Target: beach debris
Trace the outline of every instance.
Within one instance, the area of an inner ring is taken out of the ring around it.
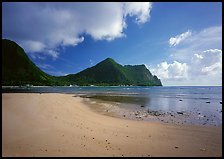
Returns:
[[[140,118],[139,119],[143,117],[141,116],[136,116],[136,118]]]
[[[205,103],[210,103],[210,101],[208,101]]]
[[[201,151],[206,151],[206,149],[204,148],[200,148]]]
[[[180,147],[176,146],[175,146],[176,149]]]
[[[181,98],[179,101],[183,101]]]
[[[141,105],[141,107],[144,107],[144,105]]]
[[[151,111],[147,114],[154,116],[158,116],[163,115],[157,111]]]
[[[128,137],[130,136],[125,136]]]
[[[93,139],[95,139],[94,137]]]
[[[145,114],[144,117],[148,117],[148,114]]]
[[[123,117],[126,117],[126,115],[123,115]]]
[[[222,104],[222,101],[220,101],[220,104]]]
[[[134,114],[137,115],[141,113],[138,111]]]

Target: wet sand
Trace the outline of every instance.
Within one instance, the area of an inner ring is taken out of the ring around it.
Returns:
[[[222,156],[222,126],[213,127],[208,126],[179,125],[160,123],[161,122],[138,121],[117,118],[100,114],[92,110],[84,103],[82,98],[69,94],[46,93],[42,94],[38,93],[2,93],[2,100],[2,156]]]
[[[164,123],[168,123],[178,125],[197,125],[214,126],[214,127],[222,125],[222,109],[221,105],[216,111],[212,113],[208,113],[209,110],[203,112],[203,109],[199,109],[200,106],[194,107],[190,110],[181,110],[177,111],[171,110],[164,111],[164,110],[152,108],[147,106],[147,102],[148,98],[144,96],[135,96],[113,95],[77,95],[84,98],[84,102],[94,111],[98,113],[114,117],[120,118],[124,118],[134,120],[155,121]],[[184,102],[186,101],[180,100],[179,101]]]

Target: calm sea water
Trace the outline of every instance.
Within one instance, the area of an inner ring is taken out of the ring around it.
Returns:
[[[212,123],[218,125],[222,124],[222,86],[176,86],[168,87],[170,86],[156,87],[137,87],[132,86],[128,87],[127,86],[123,87],[98,87],[92,86],[94,87],[32,87],[28,88],[10,87],[2,87],[2,92],[25,92],[60,93],[83,94],[89,96],[98,96],[96,97],[104,96],[115,97],[119,96],[126,97],[132,97],[137,100],[119,100],[119,102],[125,102],[132,103],[138,105],[142,105],[146,108],[157,111],[166,112],[185,112],[189,114],[194,114],[194,118],[204,118],[208,123]],[[101,98],[106,100],[109,98]],[[199,120],[204,121],[205,120]]]

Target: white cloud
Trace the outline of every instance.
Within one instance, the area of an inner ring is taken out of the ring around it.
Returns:
[[[59,55],[59,52],[55,50],[60,46],[74,46],[84,41],[84,37],[81,35],[88,34],[95,40],[108,40],[108,41],[126,36],[123,31],[125,27],[127,29],[126,17],[130,16],[134,17],[137,24],[142,24],[148,21],[150,16],[150,12],[152,8],[152,4],[148,2],[132,2],[128,3],[116,2],[111,2],[107,3],[103,2],[86,2],[88,3],[68,2],[65,3],[61,2],[48,2],[42,3],[34,2],[30,3],[26,2],[11,3],[4,2],[2,6],[3,10],[2,23],[3,37],[16,41],[20,45],[28,52],[33,52],[37,53],[42,52],[56,59]]]
[[[54,60],[58,58],[59,54],[59,52],[52,50],[46,50],[44,53],[52,57]]]
[[[181,63],[177,61],[175,61],[172,63],[170,63],[170,64],[165,61],[166,62],[163,62],[157,65],[157,67],[153,69],[151,69],[152,73],[156,75],[157,76],[159,76],[157,77],[163,80],[161,81],[166,80],[177,80],[186,79],[188,76],[188,65],[185,63]]]
[[[188,30],[187,32],[181,34],[174,37],[171,37],[169,40],[169,42],[170,46],[174,46],[178,45],[178,44],[186,39],[191,36],[191,31]]]
[[[161,79],[162,83],[166,85],[221,85],[222,81],[222,50],[216,49],[207,49],[209,50],[201,51],[199,52],[192,57],[189,56],[186,63],[182,63],[177,61],[175,61],[172,63],[167,63],[166,61],[162,62],[155,67],[150,67],[150,71]]]
[[[208,77],[212,75],[218,75],[215,77],[219,77],[219,76],[222,72],[222,50],[216,49],[211,49],[203,51],[202,52],[198,54],[194,57],[191,60],[192,71],[191,72],[192,76],[196,76],[195,75],[199,76],[203,75],[202,76],[206,75]],[[204,58],[201,58],[202,57]]]
[[[185,63],[188,67],[187,78],[176,81],[169,76],[169,78],[161,78],[162,82],[166,85],[222,85],[222,26],[211,26],[213,27],[206,28],[196,32],[195,30],[192,34],[177,47],[170,47],[167,52],[171,54],[168,59],[163,59],[163,61],[177,61],[180,63]],[[158,66],[156,67],[151,67],[158,71]]]
[[[195,54],[193,55],[197,57],[195,58],[202,59],[203,59],[203,56],[198,54]]]
[[[192,57],[199,52],[202,52],[209,49],[214,48],[221,50],[222,48],[222,26],[215,26],[207,28],[206,28],[198,32],[194,32],[188,39],[182,42],[182,45],[177,48],[175,48],[171,47],[169,51],[171,55],[170,56],[172,60],[185,61],[189,61],[190,58],[188,57]]]
[[[129,15],[132,16],[136,16],[136,23],[141,24],[147,22],[147,21],[150,17],[150,12],[152,8],[152,3],[146,2],[139,3],[137,2],[125,2],[124,5],[124,12],[125,16]]]
[[[23,48],[26,48],[26,51],[29,52],[38,52],[43,51],[46,46],[42,43],[38,41],[28,40],[26,41],[21,41],[21,44]]]

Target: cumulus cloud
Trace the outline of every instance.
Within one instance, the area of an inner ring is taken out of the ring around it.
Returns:
[[[186,39],[191,36],[191,31],[188,30],[187,32],[181,34],[174,37],[171,37],[169,40],[169,42],[170,46],[174,46],[178,45],[178,44]]]
[[[198,68],[196,69],[192,69],[191,73],[193,76],[198,75],[196,76],[205,75],[217,75],[217,78],[221,73],[222,75],[222,50],[216,49],[210,49],[203,51],[195,55],[191,60],[191,64],[192,68]]]
[[[25,49],[25,51],[32,53],[39,53],[41,52],[55,59],[60,55],[56,48],[63,46],[75,46],[85,40],[83,35],[87,34],[96,40],[108,40],[108,41],[123,37],[125,36],[124,32],[124,28],[127,28],[126,17],[129,16],[134,17],[137,24],[142,24],[148,21],[150,17],[150,12],[152,8],[152,4],[148,2],[131,2],[127,3],[115,2],[106,3],[100,2],[90,3],[66,2],[68,3],[56,2],[48,2],[42,3],[34,2],[30,3],[26,2],[20,2],[16,3],[4,2],[2,6],[2,29],[4,38],[8,38],[15,41]],[[33,56],[38,54],[34,54]]]
[[[191,84],[200,85],[220,85],[222,80],[222,50],[218,49],[210,49],[202,51],[201,51],[196,54],[192,57],[189,56],[189,60],[185,60],[188,62],[183,63],[176,61],[172,63],[167,63],[166,61],[162,62],[155,67],[151,67],[150,70],[151,70],[153,74],[157,75],[162,81],[164,83],[167,85],[193,85]]]
[[[198,32],[194,31],[186,40],[182,41],[182,44],[178,47],[171,47],[167,50],[170,54],[169,59],[164,59],[161,63],[156,66],[151,66],[150,71],[158,76],[165,85],[222,85],[222,26],[211,26],[213,27],[205,28]]]
[[[141,24],[147,22],[147,21],[150,17],[150,12],[152,8],[152,3],[145,2],[143,3],[137,3],[129,2],[125,2],[123,7],[124,9],[124,14],[125,16],[129,15],[132,16],[136,16],[136,23]]]
[[[168,63],[165,61],[157,65],[157,67],[151,70],[154,73],[152,74],[156,74],[160,79],[164,79],[175,80],[186,79],[188,76],[188,65],[185,63],[181,63],[177,61],[175,61],[172,63]]]

